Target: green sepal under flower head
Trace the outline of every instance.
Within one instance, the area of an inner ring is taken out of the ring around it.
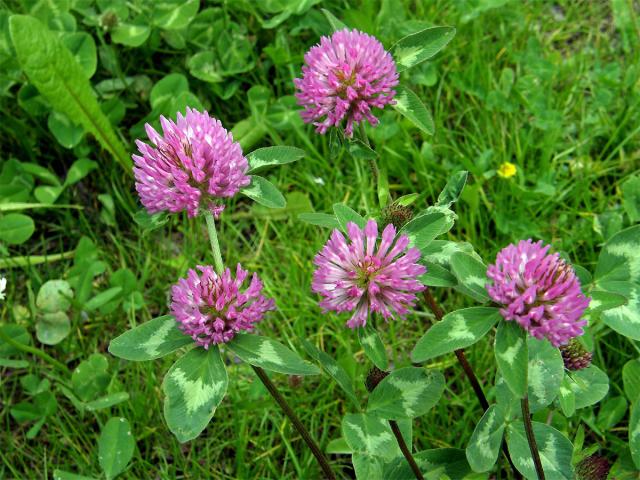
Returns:
[[[569,370],[574,371],[580,370],[586,368],[591,364],[592,358],[592,352],[587,351],[580,341],[574,338],[566,345],[559,347],[561,352],[565,367]]]
[[[385,377],[389,375],[389,372],[384,371],[375,366],[369,371],[365,381],[365,385],[368,391],[372,392],[377,386]]]
[[[413,210],[411,206],[401,204],[394,202],[383,209],[381,213],[382,223],[384,226],[392,224],[399,230],[413,218]]]
[[[580,461],[576,467],[575,474],[576,472],[576,480],[606,480],[610,469],[609,461],[605,458],[598,455],[592,455]]]

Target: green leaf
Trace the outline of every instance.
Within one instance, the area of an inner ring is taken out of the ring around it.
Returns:
[[[31,338],[29,332],[23,326],[16,324],[0,324],[0,328],[3,334],[19,344],[28,345],[31,343]],[[0,356],[8,356],[21,352],[15,347],[7,343],[0,337]]]
[[[562,386],[570,389],[575,399],[575,409],[579,409],[596,404],[605,397],[609,390],[609,380],[607,374],[594,365],[591,365],[585,369],[566,373],[565,381]],[[563,394],[561,388],[561,395]]]
[[[252,173],[265,167],[282,165],[294,162],[299,160],[305,156],[304,150],[295,147],[285,146],[274,146],[270,147],[260,148],[248,154],[247,158],[249,165],[249,173]]]
[[[116,392],[118,393],[109,394],[92,401],[86,403],[86,407],[89,411],[93,411],[111,407],[118,404],[126,401],[130,398],[128,392]]]
[[[385,347],[375,328],[368,324],[357,328],[357,332],[359,341],[364,350],[365,354],[373,364],[381,370],[386,371],[388,368],[388,361]]]
[[[417,216],[400,229],[399,235],[406,235],[409,239],[410,245],[421,250],[427,247],[437,236],[441,234],[443,229],[448,222],[444,214],[439,212],[435,212]]]
[[[456,32],[455,28],[446,26],[437,26],[420,31],[409,35],[401,39],[391,47],[391,51],[396,63],[398,72],[400,72],[412,67],[432,57],[448,44],[453,38]]]
[[[423,262],[427,268],[427,272],[419,277],[419,280],[423,285],[435,287],[455,287],[458,283],[457,279],[451,274],[449,270],[436,263],[429,261],[425,261]]]
[[[131,47],[139,47],[147,40],[151,32],[150,26],[142,23],[121,23],[115,26],[111,32],[111,38],[114,43],[120,44]]]
[[[81,158],[73,162],[67,173],[64,184],[64,187],[67,187],[76,183],[84,178],[92,171],[98,168],[98,163],[89,159],[85,158]]]
[[[476,472],[484,472],[488,471],[493,467],[497,460],[502,442],[505,426],[505,411],[498,405],[491,405],[485,412],[483,416],[476,426],[467,446],[466,451],[466,457],[472,469]]]
[[[109,302],[118,296],[122,291],[122,287],[113,287],[101,292],[85,303],[83,308],[86,312],[90,312],[95,310],[101,307]]]
[[[596,424],[599,429],[604,432],[610,431],[610,429],[617,425],[625,416],[628,404],[625,398],[621,396],[609,397],[600,407],[600,409],[596,418]]]
[[[459,282],[459,288],[461,292],[466,294],[478,301],[484,303],[488,302],[490,299],[486,289],[486,285],[488,281],[486,274],[487,267],[479,260],[475,257],[466,253],[459,252],[452,255],[450,261],[452,272]]]
[[[280,191],[270,182],[264,178],[256,175],[250,175],[251,181],[250,185],[240,190],[240,192],[256,202],[269,208],[284,208],[286,205],[286,200]]]
[[[340,225],[334,214],[332,215],[321,213],[300,213],[297,218],[302,221],[310,224],[332,229],[340,228]]]
[[[564,363],[559,349],[554,347],[546,339],[540,340],[529,336],[527,341],[528,345],[529,360],[528,367],[528,394],[530,402],[530,411],[534,413],[551,404],[558,394],[561,386],[564,374]]]
[[[367,222],[365,218],[360,215],[355,211],[349,207],[341,203],[338,203],[333,205],[334,214],[342,230],[346,232],[347,223],[352,222],[356,224],[359,228],[364,229]]]
[[[640,248],[640,224],[621,231],[607,241],[600,254],[596,268],[595,275],[596,284],[601,288],[609,290],[606,286],[606,282],[626,282],[630,281],[640,284],[640,256],[636,254]]]
[[[627,300],[626,304],[605,310],[601,314],[601,318],[607,326],[622,335],[634,340],[640,340],[640,283],[622,282],[612,282],[607,282],[607,287],[613,290],[617,293],[625,296]]]
[[[596,290],[591,290],[588,295],[591,299],[590,303],[586,312],[586,314],[592,315],[598,313],[614,308],[625,305],[628,299],[624,296],[619,294],[606,291]]]
[[[329,10],[323,8],[323,9],[320,10],[322,11],[334,32],[339,30],[348,29],[347,25],[345,24],[334,16]]]
[[[486,307],[473,307],[455,311],[445,315],[441,321],[431,326],[423,336],[417,342],[411,354],[412,362],[420,363],[444,354],[472,345],[482,338],[501,318],[498,308]]]
[[[394,109],[413,123],[418,128],[429,135],[433,135],[435,128],[431,114],[416,94],[411,90],[398,84],[396,88],[397,92],[395,98],[396,103],[393,106]]]
[[[26,368],[29,366],[29,362],[25,360],[14,360],[0,357],[0,367],[12,368],[16,369],[21,368]]]
[[[630,177],[623,183],[621,187],[623,195],[623,205],[631,223],[635,223],[640,221],[640,176],[636,175],[637,176]]]
[[[81,126],[73,122],[65,115],[56,111],[52,111],[48,117],[47,126],[60,145],[67,149],[71,149],[77,146],[84,136],[84,128]]]
[[[367,411],[382,418],[395,420],[405,418],[415,418],[423,415],[437,404],[444,391],[445,385],[444,377],[439,371],[429,371],[423,368],[411,367],[406,367],[393,371],[380,382],[369,396]]]
[[[67,281],[63,280],[49,280],[42,285],[39,290],[36,299],[36,307],[41,311],[45,313],[53,313],[68,310],[71,304],[70,301],[73,297],[73,291]]]
[[[440,449],[425,450],[413,454],[414,458],[426,480],[465,479],[471,471],[463,450],[451,448],[442,448]],[[395,458],[390,462],[385,465],[384,478],[390,480],[414,480],[415,476],[412,471],[405,458],[402,456]]]
[[[631,407],[631,411],[628,430],[629,432],[629,445],[633,461],[637,468],[640,469],[640,400],[636,400]]]
[[[93,353],[88,359],[81,362],[74,370],[72,374],[72,381],[73,391],[80,400],[87,401],[94,399],[106,390],[110,381],[110,377],[107,372],[108,364],[106,357],[97,353]]]
[[[111,126],[109,120],[101,110],[83,70],[60,40],[37,19],[23,15],[13,15],[10,19],[10,32],[19,62],[30,81],[54,108],[80,124],[89,132],[93,134],[100,143],[128,172],[131,168],[131,159]]]
[[[177,360],[165,375],[162,387],[166,397],[164,404],[164,414],[168,427],[181,443],[194,439],[204,430],[213,416],[217,407],[223,399],[227,389],[228,377],[217,346],[212,346],[207,350],[200,348],[194,348]]]
[[[622,369],[622,375],[625,393],[631,402],[635,401],[640,398],[640,359],[635,359],[627,362]]]
[[[573,480],[572,456],[573,450],[572,444],[564,435],[554,428],[542,423],[532,422],[534,434],[539,451],[542,465],[546,478],[556,480]],[[510,455],[517,469],[528,479],[538,479],[522,422],[514,422],[509,425],[507,431],[507,442]]]
[[[95,477],[89,477],[68,472],[61,470],[56,469],[53,473],[53,480],[95,480]]]
[[[170,30],[176,30],[186,28],[196,15],[198,13],[200,2],[199,0],[162,0],[164,1],[154,2],[153,8],[152,19],[153,24],[163,29]]]
[[[161,227],[166,224],[169,218],[166,212],[159,212],[152,215],[150,214],[143,208],[135,213],[132,217],[136,224],[144,230],[148,231],[152,231]]]
[[[495,355],[498,368],[505,382],[513,394],[518,398],[523,398],[527,391],[528,351],[526,332],[515,321],[506,321],[502,320],[498,325],[495,342]]]
[[[458,171],[450,177],[441,193],[439,195],[436,205],[447,208],[457,201],[460,196],[468,178],[468,171]]]
[[[0,217],[0,241],[10,244],[20,244],[26,242],[31,237],[35,230],[35,225],[33,220],[27,215],[16,213],[11,213]]]
[[[559,392],[558,401],[563,413],[566,417],[570,417],[574,415],[576,409],[575,405],[576,399],[574,392],[571,388],[571,384],[573,381],[570,376],[566,374],[563,379]]]
[[[316,362],[320,363],[322,367],[336,382],[340,387],[346,393],[347,397],[353,404],[356,408],[360,409],[360,403],[353,388],[353,383],[345,369],[341,366],[330,356],[305,339],[300,339],[305,350]]]
[[[178,324],[173,316],[165,315],[154,319],[125,332],[110,342],[108,350],[114,356],[128,360],[137,361],[151,360],[165,356],[193,342],[192,338],[186,335],[178,329]]]
[[[349,413],[344,416],[342,422],[342,429],[343,435],[347,443],[353,452],[369,454],[383,459],[387,461],[401,455],[396,439],[390,427],[388,420],[383,419],[375,415],[364,413]],[[407,440],[407,435],[403,432],[403,437]],[[408,444],[411,444],[411,439],[409,435]]]
[[[201,51],[190,57],[187,61],[187,66],[192,76],[206,82],[213,83],[222,82],[224,78],[220,71],[216,68],[217,60],[213,51]]]
[[[151,90],[149,98],[153,110],[161,110],[165,105],[169,105],[178,94],[189,91],[189,86],[187,78],[183,75],[179,73],[170,73],[156,83]]]
[[[124,417],[112,417],[107,422],[101,432],[98,442],[99,462],[107,479],[109,480],[115,477],[125,469],[134,454],[135,443],[129,422]]]
[[[65,46],[73,55],[76,61],[84,72],[86,78],[89,79],[93,76],[96,71],[97,65],[97,52],[95,43],[92,36],[84,31],[64,34],[61,38]]]
[[[68,315],[62,311],[50,313],[45,313],[39,316],[36,325],[36,338],[42,343],[48,345],[56,345],[66,338],[70,332],[71,325]]]
[[[364,453],[352,453],[352,462],[355,473],[355,478],[365,480],[384,480],[383,471],[383,462],[379,457]]]
[[[228,348],[244,361],[252,365],[258,366],[271,371],[292,375],[315,375],[320,373],[318,367],[302,359],[299,355],[282,344],[267,337],[260,336],[253,334],[239,334],[226,344]]]

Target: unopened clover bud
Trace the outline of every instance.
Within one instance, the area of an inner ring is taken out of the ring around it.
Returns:
[[[610,465],[607,459],[598,455],[592,455],[585,458],[577,464],[575,472],[576,474],[576,480],[606,480],[610,469]]]
[[[583,345],[577,339],[573,339],[566,345],[560,346],[560,349],[565,366],[568,370],[575,371],[586,368],[591,364],[592,358],[592,353],[587,351]]]
[[[369,372],[366,379],[365,384],[366,387],[369,392],[372,392],[377,386],[388,374],[390,373],[379,369],[378,367],[374,366]]]
[[[391,224],[398,229],[402,228],[405,224],[409,222],[413,216],[413,211],[411,207],[398,204],[399,203],[393,203],[382,209],[382,221],[385,226]]]

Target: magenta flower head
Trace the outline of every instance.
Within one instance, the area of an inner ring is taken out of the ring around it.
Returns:
[[[409,238],[403,234],[394,242],[396,230],[392,223],[383,230],[381,242],[378,246],[378,227],[375,221],[369,220],[363,231],[354,223],[348,222],[347,227],[349,242],[338,229],[333,231],[329,240],[315,258],[314,262],[317,267],[313,277],[312,290],[324,297],[319,304],[325,312],[330,310],[338,312],[350,311],[354,313],[347,324],[351,329],[366,325],[369,312],[377,312],[387,319],[396,315],[402,319],[417,300],[415,294],[425,288],[416,278],[426,272],[426,268],[417,263],[421,252],[415,248],[408,248]]]
[[[591,301],[582,293],[580,283],[572,267],[559,257],[559,253],[549,254],[550,246],[539,241],[535,243],[530,239],[521,241],[516,245],[511,244],[498,253],[495,265],[488,265],[487,276],[493,280],[493,285],[487,285],[488,293],[494,301],[503,305],[500,311],[505,320],[516,321],[533,336],[538,339],[546,338],[556,347],[566,344],[573,338],[582,335],[586,321],[580,319]]]
[[[185,116],[178,112],[177,123],[160,116],[163,135],[155,131],[149,124],[145,125],[149,140],[154,144],[155,148],[139,140],[135,140],[141,155],[133,155],[136,189],[145,208],[151,213],[166,211],[174,213],[186,210],[190,217],[197,216],[200,207],[210,209],[216,217],[223,211],[224,205],[220,203],[220,199],[234,196],[243,187],[250,183],[250,178],[246,174],[248,170],[248,163],[239,145],[221,124],[219,120],[213,118],[206,112],[201,112],[188,108]]]
[[[256,323],[260,322],[266,312],[275,309],[274,299],[268,299],[261,294],[263,286],[257,274],[253,274],[248,287],[243,292],[241,289],[249,274],[238,263],[234,280],[228,267],[222,275],[218,275],[211,266],[198,266],[196,270],[190,269],[186,279],[181,279],[172,288],[171,312],[179,323],[179,328],[186,334],[192,337],[198,345],[208,349],[210,345],[229,342],[239,331],[252,331]]]
[[[294,80],[298,102],[304,109],[301,114],[304,121],[315,125],[319,133],[323,134],[332,126],[338,126],[346,119],[345,134],[352,137],[354,124],[367,119],[372,126],[379,122],[370,109],[374,107],[381,108],[388,104],[392,104],[396,92],[392,89],[398,84],[398,75],[395,64],[391,55],[376,38],[356,30],[344,30],[335,32],[331,37],[322,37],[319,45],[312,47],[304,57],[305,64],[302,68],[302,78]]]

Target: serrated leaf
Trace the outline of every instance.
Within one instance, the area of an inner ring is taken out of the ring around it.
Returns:
[[[410,245],[421,250],[425,249],[437,236],[441,234],[443,229],[448,222],[444,214],[439,212],[435,212],[417,216],[400,229],[399,235],[406,235],[409,239]]]
[[[498,308],[486,307],[472,307],[451,312],[443,317],[441,321],[433,325],[417,342],[411,354],[412,361],[418,363],[423,362],[441,355],[472,345],[482,338],[501,318]]]
[[[349,207],[340,203],[338,203],[333,205],[334,214],[342,230],[346,231],[347,223],[352,222],[356,224],[359,228],[364,229],[367,222],[365,218]]]
[[[490,299],[486,289],[487,279],[486,273],[487,267],[479,260],[473,256],[466,253],[459,252],[453,254],[450,259],[450,264],[453,275],[457,278],[461,292],[466,294],[478,301],[484,303],[488,302]]]
[[[436,26],[409,35],[401,39],[391,47],[391,51],[396,63],[398,71],[400,72],[412,67],[432,57],[448,44],[453,38],[456,32],[455,28],[447,26]]]
[[[165,315],[151,320],[125,332],[111,341],[108,350],[114,356],[128,360],[137,361],[151,360],[165,356],[193,342],[193,339],[179,330],[178,325],[174,317],[170,315]]]
[[[415,93],[411,90],[405,87],[399,85],[395,88],[397,92],[395,98],[396,103],[393,106],[394,109],[413,123],[418,128],[429,135],[433,135],[435,128],[432,116],[430,112]]]
[[[503,378],[510,391],[518,398],[523,398],[527,391],[528,348],[526,336],[526,332],[514,321],[506,321],[502,320],[498,325],[495,342],[495,349],[494,351],[498,368]]]
[[[476,426],[467,446],[466,451],[466,457],[472,469],[476,472],[484,472],[490,470],[496,462],[499,454],[504,432],[506,419],[504,409],[497,405],[491,405],[485,412],[483,416]]]
[[[444,391],[445,385],[444,377],[439,371],[428,371],[424,368],[406,367],[393,371],[380,382],[369,396],[367,412],[371,413],[386,419],[395,420],[406,418],[414,418],[423,415],[437,404]]]
[[[164,377],[162,387],[165,394],[164,409],[164,414],[168,427],[181,443],[194,439],[204,430],[213,416],[217,407],[223,399],[227,389],[228,377],[217,346],[212,346],[207,350],[200,348],[195,348],[189,351],[175,362]]]
[[[557,480],[574,480],[572,460],[573,447],[570,441],[561,433],[553,427],[537,422],[532,422],[534,434],[540,455],[542,465],[546,478]],[[507,430],[507,442],[510,455],[517,469],[528,479],[538,479],[522,422],[515,422],[510,424]]]
[[[375,328],[368,324],[357,328],[358,339],[366,355],[373,364],[381,370],[386,371],[388,368],[388,361],[384,344]]]
[[[300,213],[297,218],[302,221],[310,224],[332,229],[340,228],[340,225],[334,214],[332,215],[321,213]]]
[[[527,340],[529,356],[528,373],[528,395],[530,402],[530,409],[533,414],[543,408],[551,404],[558,394],[564,375],[564,364],[559,349],[554,347],[546,340],[539,340],[529,336]]]
[[[301,339],[303,347],[309,356],[310,356],[321,365],[324,370],[333,378],[356,408],[360,409],[360,403],[354,391],[352,381],[347,372],[330,356],[305,339]]]
[[[81,124],[86,130],[94,135],[99,142],[129,172],[131,168],[131,160],[124,147],[118,138],[109,121],[102,111],[94,95],[93,90],[82,69],[62,42],[39,21],[32,17],[24,15],[13,15],[10,19],[10,33],[20,64],[30,81],[54,108]]]
[[[316,375],[321,372],[316,366],[302,359],[299,355],[282,344],[269,338],[253,334],[239,334],[226,344],[228,348],[244,361],[252,365],[258,366],[271,371],[292,375]]]
[[[295,147],[285,146],[274,146],[270,147],[260,148],[248,154],[247,158],[249,165],[249,173],[252,173],[265,167],[282,165],[294,162],[299,160],[305,156],[304,150]]]
[[[277,187],[263,177],[252,175],[250,175],[251,181],[250,185],[241,189],[240,192],[256,202],[269,208],[284,208],[286,205],[286,201],[284,197]]]
[[[132,457],[135,446],[135,441],[132,435],[131,428],[128,421],[124,418],[120,417],[112,417],[106,424],[102,430],[98,442],[99,462],[107,479],[108,480],[112,479],[124,470]]]

